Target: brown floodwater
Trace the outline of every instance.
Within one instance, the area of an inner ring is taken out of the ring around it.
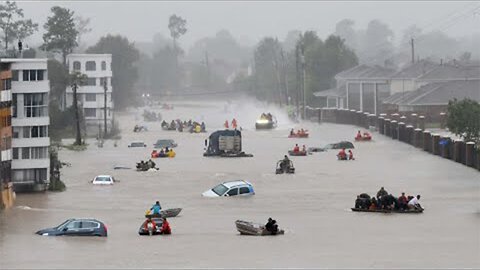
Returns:
[[[225,102],[210,103],[178,102],[173,111],[159,110],[167,121],[176,118],[206,121],[208,134],[196,134],[162,131],[159,123],[147,123],[149,132],[133,133],[133,125],[140,122],[142,109],[117,116],[122,129],[122,137],[116,148],[110,140],[101,149],[90,139],[88,150],[81,152],[62,150],[59,157],[73,166],[62,168],[62,177],[68,188],[64,193],[18,194],[15,208],[0,212],[0,268],[219,268],[270,268],[274,267],[329,268],[436,268],[459,267],[480,268],[480,175],[478,171],[427,153],[374,133],[374,142],[355,143],[355,162],[338,162],[333,151],[292,158],[297,173],[293,175],[275,175],[275,164],[296,143],[319,147],[340,140],[352,140],[357,130],[354,126],[308,123],[296,124],[288,122],[287,117],[276,109],[248,102],[241,105],[231,104],[228,109]],[[420,194],[425,213],[416,215],[361,213],[351,212],[356,195],[365,192],[375,194],[381,186],[397,196],[403,191],[411,195]],[[225,119],[231,120],[235,115],[243,129],[243,147],[246,152],[254,154],[254,158],[228,159],[202,157],[204,140],[210,132],[221,128]],[[60,224],[67,218],[96,217],[108,226],[108,238],[82,237],[47,237],[35,235],[36,230]],[[163,208],[183,207],[180,217],[171,218],[172,236],[139,237],[137,231],[144,218],[144,211],[159,199]],[[137,172],[133,170],[114,170],[113,165],[135,166],[135,162],[148,157],[156,139],[175,139],[179,145],[174,159],[156,159],[159,172]],[[202,198],[201,193],[221,182],[235,179],[249,180],[257,193],[249,198]],[[263,222],[272,216],[286,232],[283,236],[267,237],[240,236],[235,227],[235,219]],[[261,112],[270,110],[278,117],[279,127],[272,131],[254,131],[254,121]],[[111,174],[120,181],[113,186],[93,186],[89,181],[98,174]],[[307,139],[287,139],[291,127],[302,127],[310,130],[311,137]],[[127,148],[128,142],[141,140],[148,144],[148,148]]]

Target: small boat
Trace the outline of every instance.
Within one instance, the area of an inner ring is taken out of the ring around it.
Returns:
[[[372,137],[370,136],[362,136],[360,137],[355,137],[355,141],[371,141],[372,139]]]
[[[238,220],[235,222],[237,230],[243,235],[263,236],[268,235],[272,235],[271,231],[266,230],[264,225],[246,221]],[[285,233],[284,230],[279,229],[276,235],[281,235]]]
[[[178,216],[179,214],[182,210],[182,208],[171,208],[173,209],[168,209],[160,211],[160,215],[156,214],[146,214],[145,217],[147,218],[151,217],[154,218],[162,217],[160,218],[170,218]]]
[[[293,133],[295,134],[291,134],[287,137],[290,138],[307,138],[309,137],[309,133]]]
[[[378,209],[373,210],[362,208],[351,208],[352,211],[357,212],[365,212],[384,213],[392,213],[411,214],[416,214],[421,213],[425,210],[423,208],[408,210],[396,210]]]
[[[161,228],[163,223],[163,219],[159,217],[157,218],[152,218],[152,219],[155,223],[155,228],[151,228],[151,230],[149,226],[147,230],[145,227],[145,224],[147,221],[142,222],[138,231],[139,235],[157,235],[161,234]]]
[[[302,151],[294,152],[293,150],[289,150],[288,153],[291,156],[307,156],[307,151]]]
[[[325,152],[326,150],[325,148],[319,147],[309,147],[307,150],[307,152],[311,153],[318,152]]]

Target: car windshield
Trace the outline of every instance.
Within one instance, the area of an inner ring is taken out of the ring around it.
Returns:
[[[55,227],[55,229],[59,229],[63,227],[72,220],[67,220],[65,221],[59,225]]]
[[[110,181],[110,177],[104,176],[100,176],[102,177],[96,177],[95,181],[98,182],[104,182],[102,181],[108,182]]]
[[[228,189],[225,185],[221,184],[219,185],[218,185],[212,189],[213,192],[220,196],[222,196]]]

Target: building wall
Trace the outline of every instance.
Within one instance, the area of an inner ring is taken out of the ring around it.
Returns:
[[[14,201],[14,197],[11,174],[12,160],[12,128],[11,105],[11,100],[12,96],[11,91],[11,77],[10,64],[2,62],[0,72],[0,209],[12,207]]]
[[[104,111],[105,104],[104,99],[105,95],[104,80],[106,81],[107,93],[107,101],[106,105],[107,109],[107,128],[111,128],[113,119],[113,114],[114,104],[112,98],[112,76],[111,63],[112,59],[110,54],[71,54],[67,56],[67,62],[70,73],[75,72],[81,72],[89,77],[87,85],[80,86],[77,90],[77,99],[84,115],[88,134],[97,133],[99,125],[103,127],[104,123]],[[66,92],[66,103],[67,107],[72,106],[73,102],[73,91],[70,86]]]
[[[47,71],[47,59],[10,59],[12,62],[11,66],[12,72],[12,135],[13,139],[12,144],[12,181],[16,191],[36,191],[45,190],[49,182],[49,168],[50,163],[48,149],[49,151],[50,141],[48,133],[49,121],[48,95],[50,90]]]
[[[398,93],[406,92],[416,90],[416,84],[415,80],[409,79],[392,79],[391,82],[391,93],[392,95]]]

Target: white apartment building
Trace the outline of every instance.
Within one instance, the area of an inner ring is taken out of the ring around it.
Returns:
[[[47,189],[49,181],[49,170],[50,164],[49,153],[50,139],[48,134],[49,120],[49,94],[50,88],[47,71],[47,59],[2,59],[1,61],[7,63],[11,63],[12,117],[12,181],[16,191],[38,191]]]
[[[107,113],[107,127],[109,131],[111,127],[113,119],[113,110],[114,106],[112,98],[112,86],[111,82],[112,76],[112,71],[111,66],[112,58],[112,54],[71,54],[67,56],[67,63],[70,73],[77,72],[87,75],[88,78],[86,84],[77,88],[77,99],[81,108],[83,108],[83,113],[88,134],[97,134],[100,126],[102,131],[104,130],[105,94],[105,88],[106,86],[107,103],[106,101]],[[66,106],[69,107],[73,105],[73,91],[71,87],[68,87],[66,93]]]

